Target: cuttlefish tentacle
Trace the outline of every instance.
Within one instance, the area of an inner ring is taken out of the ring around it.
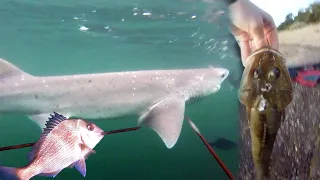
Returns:
[[[292,84],[289,73],[285,65],[285,59],[279,52],[269,47],[265,47],[255,51],[247,60],[248,63],[244,71],[241,82],[239,93],[239,100],[245,105],[247,110],[248,124],[250,131],[252,146],[252,152],[253,160],[257,175],[257,179],[263,179],[269,176],[269,171],[270,159],[277,133],[285,117],[285,108],[292,102]]]

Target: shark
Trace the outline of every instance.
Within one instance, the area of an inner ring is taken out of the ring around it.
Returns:
[[[40,128],[44,128],[49,114],[54,111],[63,114],[67,117],[72,117],[96,119],[107,119],[133,115],[138,115],[137,121],[139,125],[148,127],[154,130],[160,137],[168,149],[172,148],[176,143],[180,135],[183,123],[185,110],[185,106],[200,100],[205,97],[218,92],[222,84],[229,74],[228,70],[224,68],[217,68],[209,66],[208,68],[190,69],[151,70],[113,72],[89,74],[60,75],[56,76],[35,76],[25,72],[5,59],[0,58],[0,114],[19,114],[27,116],[30,120],[34,121]]]

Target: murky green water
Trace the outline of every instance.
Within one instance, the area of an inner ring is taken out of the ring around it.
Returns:
[[[217,1],[211,2],[174,0],[150,1],[145,0],[111,1],[96,0],[92,1],[79,0],[75,1],[57,0],[53,1],[45,0],[40,2],[33,0],[0,0],[0,56],[27,72],[34,75],[62,75],[80,73],[91,73],[134,70],[186,68],[195,68],[211,66],[220,66],[230,69],[239,79],[240,73],[232,45],[234,41],[232,37],[228,35],[228,20],[227,13],[219,15],[219,11],[227,9]],[[111,180],[126,179],[151,179],[155,180],[184,179],[226,179],[225,175],[199,139],[185,121],[179,140],[173,149],[168,150],[156,133],[150,129],[144,128],[138,131],[107,136],[95,147],[96,153],[87,160],[87,175],[85,179],[107,179]],[[219,137],[223,137],[236,141],[238,137],[238,112],[237,89],[226,81],[218,93],[198,103],[188,106],[185,114],[193,120],[209,141]],[[36,141],[39,136],[41,130],[26,117],[14,115],[0,116],[0,146],[5,146]],[[27,165],[26,155],[30,148],[0,152],[0,165],[16,167]],[[91,120],[105,130],[109,130],[134,126],[137,122],[137,117],[129,117],[121,119],[97,120]],[[222,159],[231,170],[235,173],[237,169],[237,150],[231,150],[227,151],[217,150]],[[54,179],[84,179],[76,169],[65,169]],[[37,177],[33,179],[47,179],[42,177]]]

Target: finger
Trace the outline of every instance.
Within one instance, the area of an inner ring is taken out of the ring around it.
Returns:
[[[278,35],[277,30],[273,30],[266,33],[266,39],[270,47],[274,48],[274,49],[278,50],[279,46]]]
[[[264,12],[263,11],[263,16],[264,30],[265,38],[270,46],[273,48],[278,50],[279,46],[278,35],[277,29],[273,19],[270,15]]]
[[[259,49],[260,48],[268,45],[268,44],[265,38],[264,27],[263,23],[262,23],[263,21],[261,20],[261,24],[256,25],[254,29],[250,32],[253,38],[253,42],[254,46],[255,49]]]
[[[252,50],[250,44],[250,40],[252,39],[248,33],[240,29],[232,24],[231,23],[230,28],[231,32],[234,36],[237,41],[238,45],[239,43],[241,54],[241,60],[244,67],[246,66],[246,61],[247,57],[251,54]]]
[[[246,61],[248,57],[251,53],[251,49],[249,41],[240,41],[238,42],[241,50],[241,58],[243,66],[246,67],[247,63]]]

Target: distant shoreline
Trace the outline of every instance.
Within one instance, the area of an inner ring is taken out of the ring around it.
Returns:
[[[320,23],[317,24],[309,25],[300,28],[288,30],[279,31],[279,51],[286,57],[287,61],[287,67],[297,67],[312,64],[316,64],[320,63]]]

